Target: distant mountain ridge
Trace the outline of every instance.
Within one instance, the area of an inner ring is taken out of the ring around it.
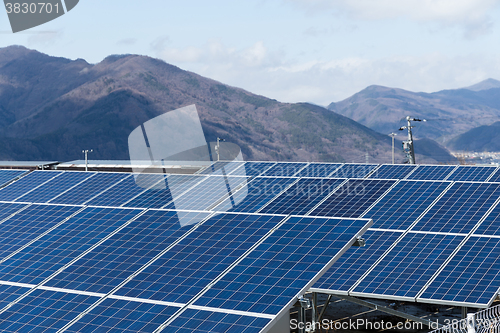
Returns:
[[[210,142],[221,137],[240,146],[246,160],[361,162],[368,153],[370,162],[389,162],[391,154],[391,139],[348,118],[321,107],[305,103],[283,103],[208,79],[153,58],[134,55],[113,55],[94,65],[81,59],[73,60],[49,56],[23,47],[14,46],[0,49],[0,159],[25,160],[71,160],[81,158],[82,149],[94,149],[91,159],[129,159],[127,137],[133,129],[160,114],[191,104],[197,105],[205,135]],[[398,148],[398,161],[403,158]]]
[[[446,146],[450,140],[459,135],[479,126],[492,124],[500,119],[500,87],[496,87],[500,82],[490,79],[467,88],[451,90],[445,90],[433,93],[417,93],[400,89],[377,86],[371,86],[338,103],[331,103],[327,108],[348,117],[381,133],[392,133],[405,124],[404,117],[410,116],[429,120],[425,123],[417,123],[414,132],[416,138],[427,138],[435,140]]]

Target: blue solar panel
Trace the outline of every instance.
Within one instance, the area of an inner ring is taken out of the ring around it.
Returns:
[[[445,182],[415,181],[401,181],[389,192],[373,207],[362,217],[366,218],[370,218],[374,220],[374,228],[406,230],[430,205],[451,183]]]
[[[0,265],[0,280],[37,284],[41,282],[46,278],[78,256],[82,254],[92,246],[139,213],[141,211],[126,209],[87,208],[64,223],[7,260]]]
[[[379,166],[376,164],[345,164],[328,177],[337,178],[363,178]]]
[[[292,183],[298,179],[296,178],[277,178],[273,177],[269,178],[265,177],[256,177],[245,186],[230,197],[225,200],[213,209],[217,211],[226,211],[255,213],[276,196],[286,189]]]
[[[443,196],[422,218],[412,230],[425,231],[441,232],[464,233],[468,233],[477,223],[490,208],[500,195],[500,184],[476,183],[455,183]]]
[[[17,286],[4,285],[0,285],[0,310],[6,306],[11,302],[12,302],[25,293],[31,289]],[[2,328],[1,326],[0,329]]]
[[[191,309],[187,309],[169,325],[168,325],[164,331],[171,333],[188,333],[227,332],[250,333],[256,333],[261,331],[270,321],[270,319],[245,316],[234,314],[230,314]]]
[[[147,212],[88,254],[46,283],[46,285],[54,287],[104,293],[108,293],[114,288],[152,259],[191,228],[193,224],[200,222],[210,214],[206,213],[195,213],[168,211],[152,211]],[[183,229],[181,223],[185,225]]]
[[[127,176],[127,178],[113,186],[85,204],[99,206],[118,207],[126,203],[143,192],[147,189],[154,186],[157,183],[162,182],[164,184],[164,175],[160,174],[146,174],[136,175]]]
[[[31,205],[26,209],[18,213],[0,225],[0,260],[4,258],[17,250],[59,223],[80,209],[81,207],[62,206],[42,205]],[[18,209],[22,205],[16,205]]]
[[[406,164],[395,164],[393,165],[381,165],[375,172],[371,174],[368,178],[377,179],[403,179],[418,166],[414,165]]]
[[[259,215],[235,214],[222,214],[211,218],[200,226],[169,251],[115,293],[119,295],[183,303],[188,302],[247,250],[262,238],[267,232],[281,221],[283,217]]]
[[[344,179],[324,179],[306,178],[300,180],[262,209],[259,213],[280,214],[305,215],[323,199],[337,189],[337,187],[345,181]]]
[[[471,237],[445,267],[419,298],[424,300],[428,299],[452,302],[461,302],[477,304],[482,306],[489,305],[497,296],[500,283],[500,271],[498,268],[500,264],[500,239],[496,238],[480,237]]]
[[[397,244],[375,267],[350,294],[359,293],[385,295],[414,298],[459,245],[465,237],[439,234],[431,234],[409,233],[402,238]]]
[[[85,179],[95,175],[94,173],[76,172],[64,172],[63,174],[57,177],[42,185],[30,192],[17,198],[15,201],[26,202],[44,203],[49,201],[58,195],[69,189]]]
[[[411,174],[406,178],[413,180],[443,180],[457,167],[455,166],[433,165],[419,165],[419,167]]]
[[[98,174],[90,178],[78,185],[73,188],[69,191],[61,195],[50,201],[50,203],[59,204],[70,204],[79,205],[84,203],[111,186],[121,180],[127,176],[126,174],[118,173],[98,173]]]
[[[358,217],[386,192],[395,182],[391,180],[349,180],[346,184],[342,185],[340,189],[339,189],[331,195],[313,211],[309,215],[316,216],[343,217]]]
[[[207,178],[206,176],[182,175],[168,175],[165,181],[156,184],[153,188],[147,190],[123,206],[127,207],[150,208],[160,208],[166,205],[190,188]],[[174,208],[173,204],[169,207]]]
[[[0,201],[0,224],[3,219],[4,219],[8,217],[22,208],[27,206],[29,204],[13,203],[1,203]]]
[[[263,173],[262,176],[287,177],[292,177],[307,165],[307,163],[277,163]]]
[[[238,169],[244,165],[244,162],[237,161],[234,161],[230,162],[216,162],[198,174],[209,175],[213,174],[222,175],[227,175]]]
[[[238,177],[230,176],[226,177],[220,176],[210,176],[209,178],[193,187],[183,194],[179,196],[174,196],[175,200],[163,208],[183,210],[206,210],[217,204],[226,198],[230,194],[240,186],[245,185],[247,178],[245,177]]]
[[[10,332],[14,333],[25,332],[56,332],[72,320],[93,303],[99,299],[98,297],[40,290],[35,290],[27,296],[4,312],[0,314],[1,332]]]
[[[369,230],[362,236],[366,241],[366,247],[352,247],[345,252],[339,259],[318,281],[313,287],[321,289],[343,291],[347,294],[347,292],[361,277],[383,254],[402,234],[399,232],[386,232]]]
[[[0,189],[0,200],[5,201],[10,201],[14,200],[18,197],[32,190],[38,186],[55,177],[59,176],[63,174],[62,172],[50,171],[34,171],[27,175],[3,188]]]
[[[1,186],[24,174],[28,172],[27,170],[0,170],[0,186]]]
[[[112,299],[108,298],[79,320],[68,329],[65,332],[124,332],[136,333],[139,332],[154,332],[157,328],[171,317],[179,308],[168,306],[159,305]],[[167,329],[163,332],[169,332]]]
[[[299,177],[327,177],[340,167],[343,164],[337,163],[338,164],[332,163],[311,163],[305,168],[300,171],[297,175]]]
[[[500,167],[492,176],[488,181],[489,182],[500,182]]]
[[[292,216],[249,254],[193,303],[194,305],[277,315],[285,307],[291,303],[297,295],[304,291],[318,274],[336,259],[341,251],[346,249],[358,234],[362,234],[369,223],[364,220],[354,220],[300,217]]]
[[[492,174],[496,169],[496,167],[482,166],[460,166],[446,179],[452,181],[472,181],[483,182],[487,180]]]
[[[489,235],[493,235],[500,236],[500,205],[497,205],[490,213],[483,222],[482,222],[474,233],[477,234]]]
[[[261,175],[263,173],[277,163],[273,162],[246,162],[244,166],[235,170],[230,174],[233,176],[243,176],[252,177]]]

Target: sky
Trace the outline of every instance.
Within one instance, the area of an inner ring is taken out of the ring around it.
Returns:
[[[247,0],[243,1],[225,0],[141,0],[81,0],[73,10],[50,22],[23,32],[12,33],[6,11],[0,11],[0,46],[21,45],[50,55],[73,59],[82,58],[91,63],[98,63],[110,54],[139,54],[161,59],[180,68],[283,102],[309,102],[325,106],[349,97],[370,85],[381,85],[415,91],[430,92],[469,86],[488,78],[500,79],[500,0]]]

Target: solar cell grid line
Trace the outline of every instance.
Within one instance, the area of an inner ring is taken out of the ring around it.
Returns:
[[[384,164],[386,165],[381,165],[378,169],[374,170],[367,178],[372,179],[402,179],[417,168],[417,165],[405,164]]]
[[[152,188],[148,189],[128,202],[123,205],[123,207],[152,208],[162,208],[172,201],[172,200],[196,185],[207,180],[209,176],[185,175],[167,175],[164,180],[158,183]]]
[[[171,244],[182,237],[196,225],[208,217],[210,213],[194,212],[182,212],[149,210],[69,267],[63,272],[49,280],[45,285],[57,288],[73,289],[98,293],[109,293],[117,286],[131,276],[158,255]]]
[[[232,198],[228,198],[216,206],[211,209],[214,211],[218,211],[255,213],[259,210],[271,200],[291,186],[291,185],[299,180],[299,178],[267,177],[256,177],[247,183],[246,188],[244,187],[233,194]]]
[[[464,166],[460,165],[446,180],[455,181],[468,181],[485,182],[493,173],[496,169],[496,167],[486,166]]]
[[[99,172],[95,176],[87,178],[87,179],[76,186],[47,202],[58,204],[68,204],[81,205],[95,195],[96,193],[108,188],[127,176],[126,174],[118,173]]]
[[[231,172],[229,175],[234,176],[243,176],[252,177],[259,176],[270,168],[276,164],[276,162],[245,162],[244,167],[239,168]]]
[[[50,180],[63,174],[65,172],[57,171],[34,171],[14,182],[9,184],[9,185],[0,189],[0,200],[5,201],[11,201],[24,194],[36,189],[39,186]]]
[[[271,321],[271,319],[259,317],[252,317],[248,315],[243,315],[228,313],[214,312],[203,310],[189,308],[165,328],[162,331],[170,333],[185,333],[228,332],[233,332],[250,333],[261,332]]]
[[[310,178],[303,178],[294,184],[284,192],[270,202],[260,210],[257,212],[266,214],[305,215],[322,200],[333,192],[342,184],[347,180],[343,179],[332,179]]]
[[[402,180],[395,185],[382,199],[361,216],[365,218],[370,218],[374,220],[374,227],[384,229],[394,229],[405,230],[411,226],[417,219],[451,184],[451,182],[431,181],[412,181]]]
[[[5,307],[20,296],[29,291],[29,288],[22,287],[18,286],[6,285],[0,285],[0,309],[4,308]]]
[[[78,294],[72,294],[39,290],[34,290],[33,292],[10,307],[0,312],[0,320],[2,332],[56,332],[76,316],[90,304],[99,298],[98,297]]]
[[[457,168],[457,166],[441,165],[421,165],[413,172],[403,179],[414,180],[445,180],[451,172]]]
[[[352,244],[358,236],[363,234],[372,224],[372,220],[324,218],[319,217],[315,218],[299,216],[291,216],[270,235],[232,267],[228,272],[215,281],[213,285],[196,298],[193,305],[232,310],[244,311],[275,315],[287,310],[296,301],[295,297],[307,291],[319,278]]]
[[[498,269],[500,262],[500,238],[479,237],[471,236],[442,270],[418,296],[417,301],[432,303],[448,304],[452,304],[456,306],[467,306],[480,308],[489,307],[497,296],[500,283],[500,272]]]
[[[500,182],[500,167],[498,167],[496,171],[491,175],[489,179],[487,179],[487,182]]]
[[[334,178],[364,178],[380,165],[376,164],[362,164],[346,163],[338,169],[328,176]]]
[[[270,168],[265,171],[262,175],[263,176],[286,177],[293,177],[308,165],[310,163],[290,162],[278,162]]]
[[[492,210],[486,217],[479,225],[475,231],[474,229],[474,234],[483,235],[496,236],[500,236],[500,206],[497,201],[495,206]]]
[[[458,164],[444,179],[444,180],[448,180],[459,168]]]
[[[226,177],[214,175],[207,178],[207,179],[197,184],[178,196],[174,197],[174,200],[161,208],[168,209],[195,210],[206,210],[221,200],[223,200],[231,195],[233,190],[236,190],[247,182],[247,177],[226,176]]]
[[[0,226],[0,244],[3,244],[0,248],[0,264],[38,238],[43,236],[78,211],[83,207],[60,206],[40,205],[30,205],[24,209],[3,222]]]
[[[18,170],[2,169],[4,170],[0,170],[0,187],[7,185],[10,182],[16,179],[17,178],[21,177],[25,174],[29,172],[30,171],[24,170]]]
[[[243,166],[245,162],[239,161],[221,161],[213,163],[213,164],[197,174],[199,174],[206,175],[217,174],[224,175],[222,174],[227,175]]]
[[[344,164],[341,163],[311,163],[295,175],[298,177],[327,177],[338,169]]]
[[[164,174],[132,174],[125,178],[114,186],[107,189],[85,203],[87,205],[94,206],[115,207],[119,207],[136,197],[164,179]]]
[[[457,233],[469,233],[496,201],[500,195],[500,184],[459,182],[455,182],[449,190],[444,195],[422,218],[413,228],[413,230],[422,231],[431,231]]]
[[[4,202],[0,202],[0,224],[1,224],[13,216],[17,213],[20,212],[25,209],[29,206],[29,204],[19,203]]]
[[[332,293],[333,290],[337,294],[348,295],[348,291],[376,262],[380,260],[389,248],[403,235],[403,231],[378,231],[369,229],[363,236],[366,241],[366,247],[352,247],[345,252],[337,261],[312,287],[310,291],[319,292]]]
[[[421,289],[434,274],[449,257],[465,238],[465,236],[458,236],[435,234],[423,234],[410,232],[404,236],[374,268],[359,282],[355,288],[350,291],[350,295],[354,296],[367,295],[378,295],[387,298],[394,298],[413,301]]]
[[[343,185],[329,196],[314,209],[309,215],[314,216],[345,217],[357,218],[376,201],[385,194],[387,190],[393,186],[396,181],[392,180],[365,180],[351,179]]]
[[[13,201],[21,202],[46,203],[55,197],[63,193],[89,178],[94,176],[98,173],[74,172],[65,172],[60,176],[55,178],[41,185],[32,191],[28,193],[22,195]]]
[[[271,230],[286,217],[266,215],[225,213],[213,216],[182,239],[171,249],[114,293],[121,296],[146,298],[154,300],[184,303],[189,301],[206,287],[232,264],[258,242]]]
[[[10,256],[0,264],[0,280],[4,280],[21,283],[42,284],[62,271],[88,251],[93,249],[122,228],[141,211],[129,209],[118,209],[96,208],[89,207],[73,216],[27,246]]]
[[[149,332],[154,332],[158,327],[175,313],[178,309],[177,307],[160,305],[148,303],[142,303],[130,301],[113,299],[106,299],[89,313],[85,315],[71,326],[60,332],[122,332],[126,333]]]

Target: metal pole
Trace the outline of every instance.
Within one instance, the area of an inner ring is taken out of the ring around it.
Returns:
[[[311,332],[316,332],[316,328],[317,312],[317,293],[313,292],[312,295],[312,320],[311,318],[312,326],[313,328]]]
[[[93,152],[93,149],[89,150],[91,151],[87,150],[83,150],[82,153],[84,153],[85,157],[85,171],[88,171],[88,154],[89,152]]]
[[[408,128],[408,139],[410,147],[410,164],[414,164],[416,163],[415,158],[413,142],[412,136],[412,132],[411,128],[412,128],[411,124],[411,120],[413,120],[411,117],[407,116]]]
[[[220,147],[219,141],[220,143],[220,139],[221,138],[217,137],[217,150],[216,148],[218,158],[217,161],[221,160],[220,159],[220,155],[219,151]]]
[[[395,164],[395,136],[398,134],[394,133],[392,133],[388,135],[392,137],[392,164]]]

